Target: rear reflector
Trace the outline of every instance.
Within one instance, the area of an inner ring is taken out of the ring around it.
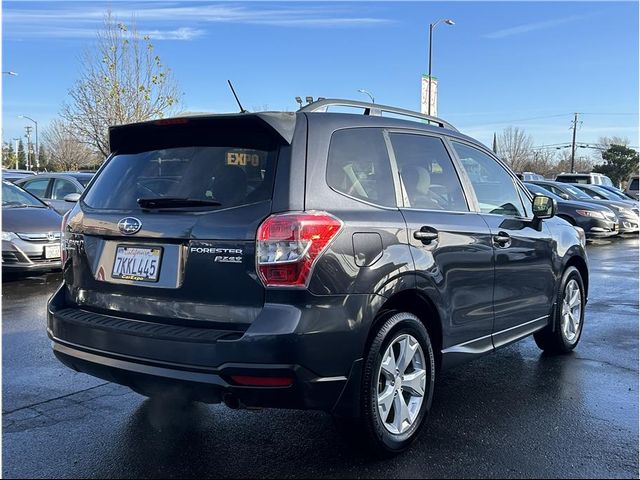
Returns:
[[[287,387],[293,385],[293,379],[286,377],[266,377],[244,376],[231,376],[231,379],[237,384],[243,386],[277,387]]]
[[[325,212],[301,212],[272,215],[263,222],[258,229],[256,251],[258,272],[263,283],[266,287],[279,286],[306,286],[315,261],[339,232],[342,227],[342,221]]]

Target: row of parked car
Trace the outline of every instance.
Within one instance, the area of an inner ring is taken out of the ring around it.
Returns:
[[[96,172],[70,172],[37,174],[24,170],[3,170],[3,204],[2,261],[3,268],[14,270],[46,270],[60,267],[59,227],[62,215],[71,209]],[[638,232],[640,223],[638,205],[633,190],[624,192],[613,186],[606,176],[599,174],[561,174],[553,181],[544,179],[541,175],[530,172],[522,172],[517,174],[531,193],[549,196],[556,200],[558,208],[557,215],[575,226],[581,227],[588,238],[599,238]],[[634,177],[627,186],[633,188],[637,197],[638,178]]]
[[[549,196],[555,199],[558,206],[558,216],[575,226],[582,227],[588,238],[606,237],[621,234],[638,232],[639,228],[638,193],[638,176],[631,177],[624,191],[615,187],[609,177],[599,173],[564,173],[557,175],[555,181],[545,179],[542,175],[531,172],[518,172],[517,175],[532,194],[539,194]]]
[[[61,268],[60,229],[62,215],[73,207],[93,176],[94,172],[71,172],[36,174],[30,171],[20,170],[2,170],[2,267],[5,272],[43,271]]]

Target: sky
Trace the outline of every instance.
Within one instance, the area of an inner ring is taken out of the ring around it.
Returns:
[[[40,134],[59,112],[80,72],[80,56],[94,41],[105,11],[110,8],[121,21],[129,22],[134,14],[139,31],[150,34],[163,63],[171,68],[179,84],[185,111],[229,112],[238,109],[225,81],[231,78],[245,109],[296,110],[295,96],[316,96],[368,100],[358,89],[370,90],[378,103],[420,110],[420,76],[427,71],[429,23],[446,18],[454,19],[455,25],[438,24],[433,34],[433,73],[439,80],[438,114],[464,132],[490,146],[493,135],[510,126],[520,127],[533,137],[534,146],[570,143],[573,112],[580,112],[577,141],[595,144],[602,135],[628,137],[632,146],[638,146],[638,2],[542,2],[536,1],[520,2],[303,2],[113,1],[3,1],[2,23],[2,70],[18,72],[18,76],[2,75],[2,140],[24,135],[24,126],[31,123],[16,116],[27,115],[39,122]]]

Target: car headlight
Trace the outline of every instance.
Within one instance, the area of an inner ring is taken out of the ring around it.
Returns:
[[[605,217],[602,213],[598,211],[584,210],[576,210],[576,211],[579,215],[594,218],[600,219],[604,219]]]
[[[2,240],[5,241],[10,241],[18,238],[16,234],[12,232],[4,232],[3,230],[2,235]]]

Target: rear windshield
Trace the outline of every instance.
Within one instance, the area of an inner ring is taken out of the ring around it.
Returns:
[[[99,209],[131,210],[140,209],[137,199],[168,197],[218,202],[215,208],[227,208],[271,199],[274,179],[277,151],[211,146],[197,146],[161,149],[129,154],[117,154],[111,158],[83,200],[89,207]]]
[[[2,206],[6,208],[19,207],[45,207],[47,206],[35,197],[19,187],[8,182],[2,181]]]
[[[564,175],[562,176],[558,176],[556,180],[560,182],[569,183],[588,184],[592,183],[590,181],[590,177],[588,176],[570,176]]]

